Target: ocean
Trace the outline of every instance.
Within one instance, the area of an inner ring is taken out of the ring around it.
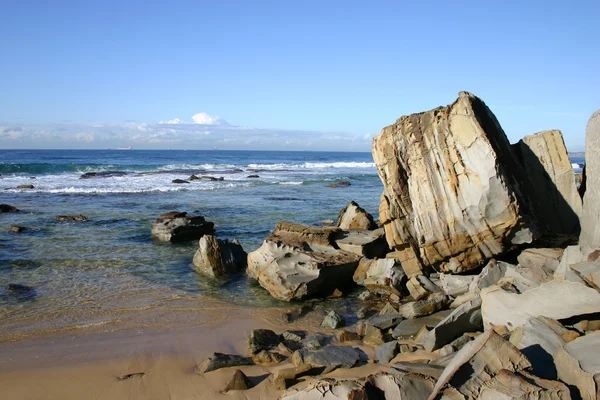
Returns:
[[[376,217],[383,188],[370,153],[237,151],[45,150],[0,150],[0,202],[16,206],[21,212],[0,215],[0,341],[31,337],[53,332],[64,332],[93,327],[102,332],[170,326],[187,322],[171,320],[172,311],[202,308],[211,299],[258,307],[286,307],[290,305],[272,299],[264,289],[250,284],[242,275],[226,281],[210,279],[193,272],[192,260],[198,242],[175,244],[153,242],[151,236],[151,222],[167,211],[185,211],[192,215],[201,215],[215,223],[216,236],[223,239],[238,238],[248,253],[258,248],[277,222],[283,220],[319,226],[324,220],[336,220],[339,211],[352,199]],[[23,284],[36,289],[31,296],[15,296],[5,289],[8,284]],[[89,218],[83,222],[56,222],[56,215],[80,215]],[[193,180],[188,184],[173,184],[173,179],[187,179],[191,176],[223,178],[221,182],[208,179]],[[22,233],[8,232],[10,224],[30,228]],[[340,181],[350,181],[350,186],[329,186]],[[34,189],[16,189],[20,185],[33,185]],[[82,175],[91,173],[97,175],[83,180]]]

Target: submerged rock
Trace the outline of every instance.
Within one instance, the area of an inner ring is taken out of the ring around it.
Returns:
[[[14,233],[21,233],[28,230],[28,228],[26,227],[15,225],[11,225],[8,231]]]
[[[61,216],[56,216],[55,219],[56,221],[65,222],[78,222],[87,221],[87,217],[86,217],[82,215],[59,215]]]
[[[358,264],[360,256],[340,249],[334,245],[335,241],[344,231],[334,227],[314,227],[284,222],[278,222],[274,231],[264,241],[261,247],[257,250],[248,254],[248,267],[247,272],[250,277],[257,280],[260,285],[269,291],[273,297],[286,301],[302,299],[313,296],[326,296],[352,283],[352,276]]]
[[[207,234],[214,235],[214,224],[205,220],[204,216],[187,216],[187,212],[180,212],[174,211],[163,214],[156,220],[152,224],[152,237],[158,240],[174,242],[191,240],[195,240]]]
[[[387,242],[392,249],[402,249],[413,245],[424,265],[433,266],[444,272],[464,272],[478,267],[488,259],[524,243],[529,243],[541,233],[526,190],[528,180],[519,162],[513,153],[504,132],[493,114],[480,99],[467,92],[461,92],[457,101],[448,106],[417,114],[402,117],[393,125],[386,127],[373,141],[373,154],[384,188],[378,220],[385,226]]]
[[[0,204],[0,213],[13,213],[21,211],[17,208],[13,206],[6,204]]]
[[[172,180],[172,183],[177,184],[189,184],[190,182],[186,180],[178,179],[174,179],[176,180]]]
[[[29,184],[25,184],[23,185],[19,185],[15,188],[18,189],[33,189],[35,188],[34,185]]]
[[[213,236],[206,234],[199,239],[199,248],[194,255],[193,262],[196,271],[209,276],[220,277],[239,272],[245,269],[247,264],[247,254],[237,240],[230,243],[228,240],[220,240]]]
[[[35,288],[26,285],[20,284],[9,284],[4,288],[8,293],[20,300],[29,300],[35,298],[36,294]]]

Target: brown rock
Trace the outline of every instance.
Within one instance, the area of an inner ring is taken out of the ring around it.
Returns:
[[[340,211],[337,223],[337,227],[347,230],[372,230],[377,229],[377,225],[374,221],[372,215],[368,213],[355,202],[351,200],[346,207]]]
[[[226,386],[223,391],[225,393],[235,390],[246,390],[255,386],[241,370],[237,369],[233,374],[232,378]]]

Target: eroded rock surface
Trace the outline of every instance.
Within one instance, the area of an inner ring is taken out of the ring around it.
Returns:
[[[205,220],[203,216],[187,216],[187,212],[179,212],[176,211],[163,214],[156,220],[152,224],[152,235],[156,240],[175,242],[191,240],[196,240],[207,234],[214,234],[214,224]]]
[[[199,241],[199,247],[194,255],[193,262],[195,269],[199,272],[203,274],[215,277],[220,277],[242,271],[247,266],[247,254],[237,240],[230,242],[227,240],[220,240],[211,235],[203,235]]]
[[[591,249],[596,249],[600,248],[600,206],[600,165],[600,109],[593,114],[588,122],[586,129],[585,165],[586,175],[586,185],[585,194],[583,200],[583,209],[581,221],[581,225],[580,244]]]
[[[373,154],[384,188],[380,206],[379,221],[385,228],[388,243],[391,249],[402,249],[412,245],[423,264],[437,267],[442,271],[461,272],[476,268],[488,259],[521,244],[530,242],[541,233],[533,213],[533,206],[525,191],[527,179],[521,166],[514,154],[504,132],[493,114],[480,99],[467,92],[461,92],[457,101],[450,105],[425,112],[402,117],[393,125],[386,127],[373,141]]]
[[[377,225],[374,221],[372,215],[367,212],[354,201],[350,201],[346,207],[340,212],[337,223],[337,226],[342,229],[349,230],[372,230],[377,228]]]

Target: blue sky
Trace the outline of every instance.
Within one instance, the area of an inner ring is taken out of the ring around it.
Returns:
[[[371,137],[403,115],[451,103],[462,89],[480,96],[496,115],[511,141],[544,129],[562,129],[569,150],[583,150],[586,120],[600,105],[599,1],[418,1],[402,2],[302,1],[54,1],[0,0],[0,148],[98,148],[130,146],[138,148],[179,148],[357,150],[370,151]],[[197,120],[219,124],[195,124],[192,116],[204,113],[207,119]]]

